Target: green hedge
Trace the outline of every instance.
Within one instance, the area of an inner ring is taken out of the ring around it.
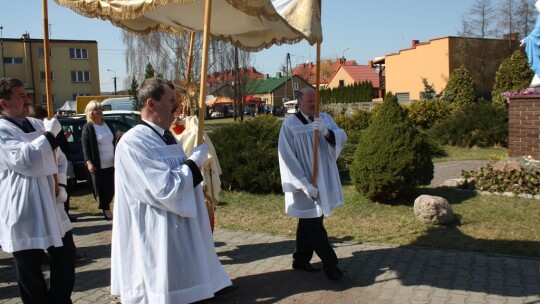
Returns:
[[[223,174],[221,176],[222,188],[230,190],[245,191],[253,193],[281,193],[282,191],[279,168],[277,146],[281,123],[274,116],[258,116],[240,123],[236,123],[215,128],[209,135],[215,147]]]
[[[508,134],[508,112],[504,106],[500,105],[493,105],[487,102],[480,102],[477,104],[471,104],[464,107],[454,113],[447,119],[434,126],[429,132],[431,136],[439,140],[441,144],[463,147],[471,147],[475,146],[480,147],[507,146]]]
[[[447,102],[440,100],[422,100],[420,101],[415,101],[407,108],[407,112],[408,116],[415,125],[416,126],[422,129],[429,129],[436,124],[441,121],[445,119],[452,112]]]

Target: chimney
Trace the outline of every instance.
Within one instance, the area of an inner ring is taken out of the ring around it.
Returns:
[[[265,79],[270,79],[270,78],[269,74],[265,74]]]
[[[371,59],[369,62],[368,60],[368,66],[372,68],[374,67],[373,62]]]
[[[276,72],[276,78],[281,78],[282,76],[281,72]]]
[[[412,40],[412,48],[416,48],[417,44],[421,43],[420,42],[419,40]]]

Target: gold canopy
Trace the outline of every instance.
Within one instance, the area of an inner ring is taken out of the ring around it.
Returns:
[[[294,43],[305,40],[312,45],[322,41],[322,33],[318,0],[218,0],[212,4],[212,18],[210,26],[210,35],[215,39],[227,41],[247,51],[257,51],[271,46],[286,43]],[[153,31],[167,31],[172,33],[181,34],[188,32],[202,32],[204,28],[204,21],[205,0],[54,0],[60,5],[70,8],[76,12],[87,17],[98,18],[111,21],[114,25],[132,32],[144,34]]]

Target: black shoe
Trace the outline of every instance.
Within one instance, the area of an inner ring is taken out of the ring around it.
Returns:
[[[309,262],[303,263],[295,263],[293,262],[292,268],[296,270],[301,270],[309,272],[317,272],[321,270],[322,269],[312,266]]]
[[[112,221],[113,219],[113,215],[111,211],[109,210],[103,210],[103,213],[105,220]],[[109,214],[111,215],[108,215]]]
[[[82,253],[76,253],[75,256],[75,261],[78,262],[79,262],[83,260],[86,258],[86,254]]]
[[[335,281],[339,280],[343,277],[344,273],[343,271],[336,266],[333,267],[328,270],[324,272],[328,278],[329,279]]]
[[[70,222],[77,222],[78,219],[74,216],[68,214],[68,215]]]
[[[228,286],[214,293],[215,296],[220,296],[228,294],[232,292],[237,289],[238,289],[239,286],[234,284],[229,286]]]

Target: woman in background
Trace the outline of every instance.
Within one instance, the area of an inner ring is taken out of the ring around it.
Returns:
[[[98,101],[94,100],[88,103],[85,110],[87,122],[84,126],[82,132],[82,142],[84,158],[93,183],[94,197],[99,198],[99,209],[102,209],[105,219],[112,220],[113,216],[110,206],[114,195],[114,145],[115,137],[111,128],[104,120],[101,104]]]

